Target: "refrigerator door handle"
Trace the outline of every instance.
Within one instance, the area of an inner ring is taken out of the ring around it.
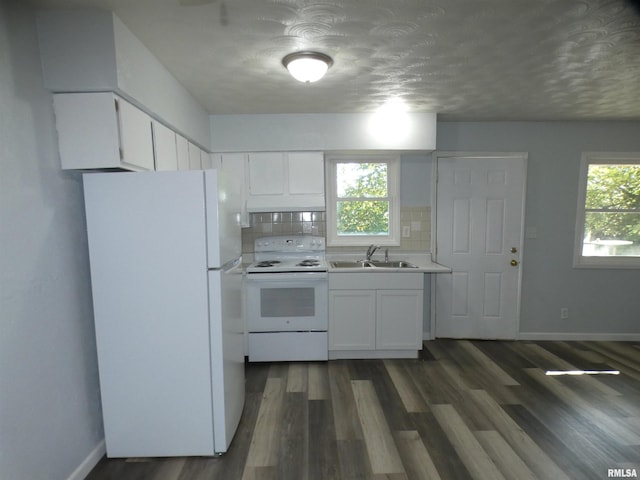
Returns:
[[[234,271],[242,268],[242,257],[240,257],[229,261],[225,263],[219,268],[208,268],[209,271],[214,271],[218,270],[224,273],[235,273]]]

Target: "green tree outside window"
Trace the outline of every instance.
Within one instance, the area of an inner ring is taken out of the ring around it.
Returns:
[[[386,163],[338,163],[337,168],[337,231],[338,235],[383,235],[389,233],[389,207]]]
[[[611,251],[616,255],[640,255],[640,164],[591,164],[588,169],[585,214],[584,242],[585,246],[619,242],[621,244]]]

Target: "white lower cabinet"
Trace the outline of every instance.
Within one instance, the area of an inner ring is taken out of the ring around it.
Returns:
[[[423,307],[424,290],[376,290],[376,348],[386,350],[404,349],[415,350],[421,349],[422,341]]]
[[[334,273],[329,275],[329,358],[415,357],[422,346],[423,305],[424,293],[424,274],[420,273]]]
[[[372,290],[329,290],[329,350],[375,350],[376,346],[376,292]]]

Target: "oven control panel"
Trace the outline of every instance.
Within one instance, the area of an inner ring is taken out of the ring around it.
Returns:
[[[325,251],[325,245],[324,237],[307,235],[292,235],[288,236],[278,236],[264,237],[256,239],[254,244],[255,252],[285,252],[308,251]]]

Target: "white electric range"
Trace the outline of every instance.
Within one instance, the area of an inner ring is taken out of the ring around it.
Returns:
[[[259,238],[254,241],[255,261],[246,268],[247,294],[247,322],[249,338],[249,361],[283,361],[328,360],[328,269],[325,257],[325,241],[323,237],[304,235],[291,235]]]

